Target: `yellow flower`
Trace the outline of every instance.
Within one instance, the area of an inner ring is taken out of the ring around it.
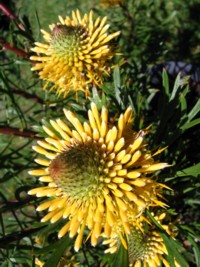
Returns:
[[[89,121],[82,124],[76,116],[70,110],[63,109],[67,120],[66,122],[60,119],[50,121],[51,127],[43,126],[43,129],[49,137],[42,141],[38,141],[38,145],[32,148],[44,157],[36,159],[37,163],[43,166],[41,169],[29,171],[31,175],[40,176],[39,180],[48,184],[45,186],[30,190],[28,194],[40,197],[50,197],[50,200],[46,201],[37,208],[38,211],[48,209],[48,214],[42,219],[43,223],[49,220],[52,224],[61,218],[68,218],[68,222],[64,226],[59,232],[59,237],[64,236],[68,231],[70,238],[78,234],[75,243],[75,251],[80,248],[85,227],[90,230],[91,243],[94,247],[97,244],[99,236],[104,232],[108,237],[116,220],[120,220],[126,234],[130,234],[130,226],[127,219],[127,214],[130,213],[134,218],[140,215],[148,205],[165,206],[157,197],[163,185],[158,183],[151,177],[153,172],[168,166],[166,163],[155,163],[144,142],[144,130],[138,133],[131,131],[131,121],[132,109],[129,107],[119,118],[116,126],[108,123],[108,111],[104,106],[99,114],[95,103],[91,103],[91,108],[88,112]]]
[[[139,219],[138,217],[134,222],[129,216],[129,222],[132,224],[131,229],[131,233],[127,237],[125,241],[123,228],[120,221],[116,221],[115,225],[113,226],[112,231],[110,238],[104,241],[103,244],[110,246],[105,251],[105,253],[116,253],[118,250],[121,243],[123,244],[126,249],[128,249],[129,261],[129,267],[161,267],[163,262],[165,267],[170,267],[170,265],[164,256],[168,254],[167,249],[161,236],[155,225],[151,224],[141,215]],[[167,212],[163,212],[158,215],[154,216],[154,218],[170,236],[174,238],[176,234],[174,224],[168,221],[167,224],[162,221],[167,217]],[[179,265],[175,260],[175,264],[177,267],[181,265]]]
[[[114,47],[111,43],[112,39],[119,35],[119,31],[108,35],[109,24],[106,25],[107,17],[102,18],[98,17],[94,22],[92,11],[82,17],[78,9],[76,12],[72,12],[72,20],[68,16],[64,19],[59,16],[60,23],[49,25],[51,33],[41,30],[47,43],[45,44],[37,42],[34,44],[36,45],[32,50],[39,54],[31,57],[31,60],[36,61],[35,65],[31,70],[39,70],[39,74],[40,78],[47,81],[44,86],[44,90],[48,86],[49,82],[54,84],[50,90],[56,89],[58,94],[64,94],[65,97],[69,91],[84,91],[87,96],[88,92],[89,84],[93,83],[97,85],[101,85],[103,80],[103,73],[109,74],[111,64],[110,61],[115,54]]]

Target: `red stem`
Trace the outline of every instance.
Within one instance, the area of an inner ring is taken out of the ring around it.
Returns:
[[[35,138],[39,140],[40,140],[44,139],[36,136],[38,135],[36,133],[29,130],[27,130],[21,131],[20,129],[11,127],[0,126],[0,134],[12,134],[17,136],[21,136],[27,138]]]
[[[27,59],[28,55],[27,53],[22,50],[12,46],[11,44],[7,42],[2,38],[0,38],[0,43],[2,43],[2,45],[4,48],[9,50],[13,52],[18,55]]]
[[[2,10],[2,12],[12,20],[16,20],[17,23],[20,29],[24,31],[25,30],[23,25],[20,21],[18,17],[14,15],[11,11],[5,4],[1,3],[0,4],[0,10]]]

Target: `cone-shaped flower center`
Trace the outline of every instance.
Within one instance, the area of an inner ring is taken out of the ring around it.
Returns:
[[[102,171],[101,167],[99,154],[95,148],[91,146],[85,146],[83,147],[78,145],[69,148],[65,151],[57,156],[50,164],[49,169],[50,175],[54,181],[61,190],[69,196],[73,196],[82,197],[90,195],[94,195],[101,186],[99,184]]]
[[[76,54],[78,52],[78,48],[80,48],[80,40],[83,34],[85,35],[85,32],[83,27],[77,26],[72,26],[59,25],[55,26],[52,32],[52,35],[51,44],[54,50],[54,52],[56,52],[61,56],[67,55],[68,56]]]
[[[135,261],[144,257],[146,253],[147,245],[148,247],[148,242],[147,242],[148,237],[145,238],[144,234],[138,229],[136,229],[132,230],[132,231],[128,241],[128,248],[129,260],[131,261]]]

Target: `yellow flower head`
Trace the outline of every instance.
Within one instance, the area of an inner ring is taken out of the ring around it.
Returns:
[[[68,231],[71,238],[78,233],[75,243],[75,249],[78,250],[81,245],[84,228],[87,227],[90,231],[91,243],[94,247],[103,231],[108,237],[115,221],[120,220],[126,234],[130,234],[130,226],[127,219],[129,211],[133,217],[139,216],[148,205],[165,205],[155,197],[162,186],[152,179],[150,174],[167,166],[167,163],[155,163],[150,153],[144,144],[144,131],[137,133],[132,131],[130,125],[132,121],[131,117],[132,111],[130,107],[119,117],[117,125],[110,125],[108,121],[108,111],[104,106],[99,114],[95,103],[91,103],[91,108],[88,112],[89,121],[82,124],[76,116],[71,111],[64,109],[67,123],[60,119],[50,121],[51,127],[43,126],[44,130],[49,137],[42,141],[38,141],[38,145],[32,148],[44,157],[36,159],[37,163],[43,166],[42,169],[29,171],[31,175],[40,176],[39,180],[48,184],[45,186],[30,190],[29,194],[39,197],[46,196],[52,198],[48,201],[46,201],[38,207],[38,211],[48,209],[48,214],[41,220],[44,222],[50,220],[52,224],[61,218],[68,218],[68,222],[64,226],[59,232],[59,237],[63,237]]]
[[[167,249],[161,236],[159,232],[153,224],[151,224],[141,216],[134,221],[129,216],[129,220],[132,224],[131,229],[131,233],[127,237],[127,242],[125,241],[124,236],[124,232],[122,226],[118,220],[112,229],[111,237],[102,243],[109,246],[109,248],[105,250],[105,253],[115,253],[118,249],[121,242],[127,250],[128,248],[129,262],[129,267],[143,267],[141,266],[149,267],[158,267],[162,265],[166,267],[171,267],[165,257],[168,254]],[[158,215],[154,216],[154,218],[170,236],[174,237],[176,234],[174,226],[172,222],[167,221],[167,225],[163,220],[167,217],[167,212],[163,212]],[[179,265],[175,260],[175,264],[177,267],[181,265]]]
[[[59,95],[63,93],[65,97],[69,91],[76,91],[80,90],[88,94],[88,85],[92,83],[98,85],[102,85],[103,73],[109,74],[110,62],[111,58],[115,55],[114,48],[110,42],[112,39],[119,35],[120,31],[108,35],[109,24],[106,25],[107,17],[102,18],[98,17],[94,22],[92,11],[82,17],[78,9],[76,12],[72,12],[72,19],[67,16],[65,19],[59,16],[60,23],[50,25],[51,34],[41,29],[47,44],[36,42],[36,46],[32,50],[39,54],[31,57],[31,60],[36,61],[35,65],[31,70],[39,70],[39,74],[40,78],[47,81],[44,87],[45,90],[49,82],[54,84],[51,88],[51,90],[56,89],[58,94]]]

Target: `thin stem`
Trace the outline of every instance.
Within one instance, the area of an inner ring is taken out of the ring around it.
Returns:
[[[18,136],[22,136],[28,138],[35,138],[39,140],[43,139],[41,138],[36,136],[36,133],[29,130],[23,130],[23,131],[17,128],[11,127],[0,126],[0,133],[3,134],[12,134]]]
[[[12,12],[5,4],[1,3],[0,4],[0,9],[4,14],[10,18],[10,20],[14,20],[16,21],[19,28],[24,31],[25,29],[23,25],[20,21],[18,17],[12,13]]]
[[[23,57],[29,61],[30,61],[32,60],[28,59],[28,54],[24,51],[13,46],[8,42],[7,42],[2,38],[0,38],[0,43],[2,44],[3,48],[7,49],[13,52],[19,56]]]

